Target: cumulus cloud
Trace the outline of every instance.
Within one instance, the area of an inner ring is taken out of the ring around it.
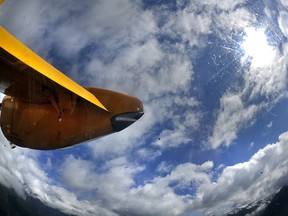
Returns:
[[[49,205],[59,208],[66,212],[79,215],[95,215],[95,211],[102,215],[116,215],[126,213],[131,215],[135,214],[142,215],[156,214],[161,215],[181,215],[196,211],[208,214],[218,212],[220,215],[230,210],[231,206],[242,205],[269,195],[280,188],[286,183],[288,176],[286,169],[288,161],[285,154],[288,141],[288,132],[280,134],[278,142],[268,145],[253,155],[249,161],[224,168],[222,173],[215,179],[212,174],[213,162],[208,161],[200,165],[189,163],[181,164],[173,168],[170,164],[164,162],[159,165],[157,170],[165,176],[158,176],[140,185],[135,185],[134,176],[144,170],[143,166],[131,165],[124,156],[107,161],[100,167],[90,161],[68,155],[59,171],[64,183],[74,191],[81,191],[82,194],[86,194],[87,200],[81,201],[72,193],[60,187],[52,185],[52,182],[37,164],[37,155],[21,154],[19,159],[19,151],[24,151],[1,146],[5,160],[0,161],[2,169],[0,170],[2,174],[1,183],[8,184],[22,194],[25,190]],[[181,190],[196,191],[194,192],[179,194]],[[89,200],[91,193],[95,193],[96,199]],[[9,181],[5,180],[3,176],[9,177]]]
[[[237,8],[237,9],[230,11],[224,11],[219,14],[215,19],[215,25],[219,28],[223,29],[224,34],[225,33],[233,31],[241,32],[243,29],[252,25],[256,22],[256,18],[254,14],[250,13],[246,8]],[[225,38],[229,35],[220,35]]]
[[[284,46],[284,53],[280,54],[278,50],[271,50],[269,56],[271,64],[266,65],[264,62],[262,66],[254,66],[254,61],[251,62],[251,67],[245,71],[244,77],[245,81],[244,94],[248,94],[251,99],[261,96],[268,98],[276,98],[275,101],[282,97],[285,92],[287,85],[286,86],[287,74],[287,43]],[[264,51],[266,50],[261,50]]]
[[[158,166],[156,170],[158,171],[156,172],[163,173],[170,173],[173,168],[173,165],[172,164],[168,164],[166,161],[162,161]]]
[[[209,161],[198,166],[194,164],[188,163],[182,164],[176,167],[167,175],[163,177],[157,177],[150,182],[136,188],[131,189],[131,194],[139,196],[140,199],[139,202],[143,203],[147,208],[145,213],[141,215],[154,214],[151,212],[155,212],[159,215],[164,215],[166,214],[162,211],[166,208],[171,215],[180,215],[184,213],[191,204],[191,196],[187,195],[177,195],[174,191],[189,187],[190,189],[193,187],[197,187],[201,184],[206,183],[210,181],[210,177],[209,172],[213,166],[213,162]],[[158,203],[158,205],[153,205],[153,203]]]
[[[279,141],[273,144],[269,144],[262,149],[261,149],[252,156],[249,161],[226,167],[218,178],[216,182],[206,185],[204,184],[199,187],[198,196],[196,200],[201,203],[201,208],[205,208],[205,206],[213,206],[211,209],[206,211],[206,213],[210,212],[209,215],[216,211],[218,212],[221,208],[226,209],[222,213],[227,212],[226,207],[230,207],[236,204],[239,206],[242,204],[247,204],[254,200],[257,200],[263,198],[272,194],[287,183],[288,175],[286,167],[288,162],[286,157],[288,138],[288,133],[286,132],[279,136]],[[219,214],[221,216],[221,210]]]
[[[153,105],[158,108],[158,112],[160,116],[158,118],[158,123],[169,122],[170,127],[166,127],[169,129],[162,130],[157,136],[158,139],[153,142],[152,145],[157,146],[161,148],[174,148],[189,143],[192,139],[192,134],[199,129],[201,118],[202,120],[202,114],[199,110],[200,103],[194,98],[175,96],[173,98],[164,96]],[[183,110],[182,113],[178,111],[179,109]]]
[[[165,162],[160,163],[157,169],[163,175],[150,180],[138,186],[134,184],[133,177],[136,173],[141,172],[142,168],[137,168],[131,164],[129,164],[125,158],[120,158],[107,162],[107,169],[99,175],[95,177],[94,181],[86,181],[88,185],[93,185],[98,188],[97,192],[102,194],[99,198],[106,197],[105,201],[113,204],[114,212],[122,213],[144,215],[154,214],[165,215],[169,212],[169,215],[184,215],[190,212],[201,212],[206,215],[214,214],[221,215],[231,210],[232,207],[244,205],[267,196],[281,188],[286,183],[288,176],[286,171],[287,162],[285,153],[288,140],[288,132],[279,135],[279,141],[273,144],[269,144],[265,147],[257,152],[246,162],[233,165],[224,168],[222,173],[215,179],[212,173],[213,166],[213,162],[208,161],[200,165],[189,163],[184,163],[173,168],[171,165]],[[70,158],[65,165],[68,171],[70,166],[77,173],[86,167],[90,167],[86,173],[91,173],[91,166],[84,162],[83,167],[75,166],[74,162],[77,164],[82,161],[75,161],[75,158]],[[115,180],[118,184],[105,183],[98,179],[110,181],[107,176],[113,175]],[[83,182],[80,184],[72,184],[76,188],[83,188]],[[186,192],[191,190],[197,192],[190,195]],[[183,195],[179,194],[180,190],[186,191]],[[84,180],[86,175],[80,176],[80,179]],[[121,181],[116,180],[121,177]],[[126,192],[123,198],[123,192]],[[274,160],[278,158],[281,160]]]
[[[1,152],[0,163],[0,183],[7,187],[15,190],[18,194],[24,198],[28,195],[37,198],[46,204],[54,208],[57,208],[66,213],[77,215],[95,215],[95,211],[102,215],[115,215],[114,213],[95,204],[91,205],[84,200],[82,201],[78,199],[76,195],[70,192],[62,187],[56,186],[55,182],[48,175],[42,168],[38,160],[40,156],[40,152],[16,147],[15,149],[11,149],[10,145],[1,133],[0,140],[0,145]],[[74,175],[71,179],[77,179]],[[79,175],[83,176],[83,172]]]
[[[76,190],[81,190],[91,194],[91,189],[95,189],[95,194],[97,201],[101,203],[109,209],[120,214],[136,215],[151,215],[155,214],[160,215],[179,215],[183,214],[191,203],[191,196],[187,195],[179,195],[174,191],[192,187],[197,188],[199,185],[210,182],[210,176],[209,171],[213,168],[213,163],[209,161],[200,165],[189,163],[179,165],[171,171],[171,168],[164,168],[165,164],[161,164],[161,173],[165,169],[166,176],[160,177],[156,177],[152,180],[147,182],[142,185],[137,186],[133,179],[134,175],[142,171],[144,167],[132,165],[123,157],[107,161],[98,175],[92,170],[96,168],[89,162],[69,156],[63,164],[63,172],[61,174],[67,184]],[[77,175],[76,179],[70,177]]]
[[[202,3],[199,4],[205,5],[209,5],[213,7],[216,7],[223,10],[231,10],[235,9],[235,7],[242,4],[246,2],[246,0],[239,0],[231,2],[232,1],[226,0],[225,0],[220,3],[217,1],[212,1],[207,0],[203,1],[197,1]]]
[[[243,104],[242,100],[239,95],[235,94],[228,94],[223,96],[220,100],[220,109],[215,126],[214,127],[213,133],[209,140],[211,147],[215,149],[222,145],[229,146],[233,140],[237,138],[237,132],[244,126],[248,126],[251,122],[257,112],[258,107],[255,105],[250,105],[246,107]]]
[[[284,0],[280,0],[281,4],[285,7],[287,8],[288,7],[288,3]]]
[[[194,13],[194,9],[189,10],[189,9],[185,10],[181,10],[177,11],[176,16],[176,18],[174,13],[169,14],[167,17],[165,16],[166,23],[165,24],[161,29],[165,35],[169,35],[169,37],[176,38],[181,38],[181,39],[184,43],[188,42],[190,47],[197,46],[197,47],[202,46],[202,45],[204,41],[202,41],[200,35],[206,34],[210,31],[211,18],[209,13],[204,12],[198,15]]]
[[[284,21],[287,20],[288,16],[288,13],[284,11],[282,11],[281,10],[280,15],[278,19],[279,26],[281,29],[281,30],[286,37],[288,37],[288,26],[286,22]]]
[[[77,191],[80,190],[87,198],[92,192],[92,197],[90,205],[97,203],[102,203],[102,206],[115,212],[121,211],[125,211],[126,208],[134,208],[132,200],[127,194],[131,187],[135,186],[133,176],[143,170],[143,167],[130,164],[125,157],[116,158],[106,162],[101,168],[97,167],[89,161],[73,157],[75,156],[70,155],[65,160],[60,171],[61,176],[66,185]]]

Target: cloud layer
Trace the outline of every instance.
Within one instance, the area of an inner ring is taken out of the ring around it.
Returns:
[[[286,21],[287,14],[285,1],[277,1],[277,7],[273,8],[258,0],[259,5],[249,7],[245,0],[231,1],[193,1],[182,0],[170,4],[123,0],[109,1],[102,0],[96,1],[85,0],[81,4],[75,0],[69,2],[28,0],[24,1],[7,0],[0,8],[0,23],[18,38],[70,77],[83,85],[102,87],[120,91],[140,97],[144,104],[146,114],[131,127],[119,133],[69,149],[53,152],[42,152],[19,148],[12,149],[1,134],[0,182],[23,196],[27,194],[37,197],[47,204],[70,214],[85,215],[208,215],[216,214],[222,215],[233,207],[245,204],[272,194],[287,182],[287,157],[288,131],[282,130],[278,140],[271,144],[261,139],[261,145],[251,145],[255,151],[248,160],[225,165],[215,155],[225,156],[230,154],[229,149],[236,145],[242,132],[257,124],[262,113],[268,112],[287,97],[287,77],[288,33]],[[252,54],[247,55],[242,44],[252,31],[265,28],[269,58],[269,65]],[[265,129],[272,130],[275,126],[274,120],[268,119]],[[276,20],[262,20],[270,14],[275,13]],[[243,146],[242,151],[248,151]]]

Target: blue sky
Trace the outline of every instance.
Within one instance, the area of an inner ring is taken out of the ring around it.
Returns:
[[[140,120],[122,132],[67,149],[54,151],[36,151],[22,148],[10,149],[5,138],[1,135],[0,182],[15,189],[21,196],[27,193],[37,197],[49,205],[65,212],[80,215],[198,215],[222,215],[234,208],[276,193],[288,181],[287,160],[288,129],[287,99],[288,33],[288,3],[284,0],[256,0],[218,1],[214,0],[144,1],[114,0],[80,1],[7,0],[0,8],[0,23],[16,37],[68,76],[82,85],[106,88],[137,96],[144,104],[145,114]]]

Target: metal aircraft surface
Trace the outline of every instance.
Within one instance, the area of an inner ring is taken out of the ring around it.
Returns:
[[[120,131],[133,123],[143,115],[143,106],[139,99],[135,97],[109,90],[97,88],[84,88],[76,83],[59,71],[28,48],[9,33],[2,27],[0,27],[0,91],[6,95],[2,101],[1,114],[1,128],[6,138],[12,143],[19,146],[28,148],[45,150],[62,148],[70,146],[116,132]]]

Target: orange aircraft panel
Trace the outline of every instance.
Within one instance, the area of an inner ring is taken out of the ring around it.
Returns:
[[[10,142],[19,146],[35,149],[47,150],[68,147],[89,140],[98,138],[124,129],[138,120],[144,114],[142,103],[138,98],[110,90],[95,88],[85,88],[79,85],[70,79],[29,49],[0,26],[0,91],[7,95],[2,101],[0,122],[3,133]]]

